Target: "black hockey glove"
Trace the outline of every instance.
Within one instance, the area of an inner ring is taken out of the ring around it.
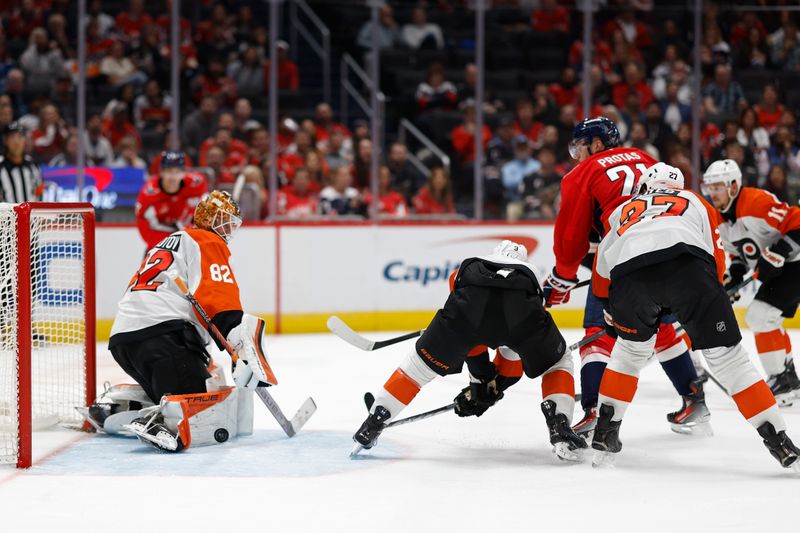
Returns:
[[[777,277],[782,273],[786,258],[791,252],[791,245],[782,239],[771,246],[763,250],[757,264],[758,274],[758,279],[763,282],[766,282]]]
[[[504,396],[504,393],[498,389],[495,379],[471,382],[469,386],[463,389],[454,399],[455,405],[455,413],[461,417],[475,416],[479,417]]]
[[[724,289],[728,292],[735,286],[742,282],[747,271],[747,267],[745,263],[741,262],[738,258],[734,258],[724,276],[723,281]],[[739,290],[734,293],[729,295],[732,304],[740,299]]]

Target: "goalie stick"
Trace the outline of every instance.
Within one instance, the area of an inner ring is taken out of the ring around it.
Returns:
[[[291,420],[287,419],[278,405],[264,386],[256,387],[256,393],[287,435],[291,438],[300,430],[316,410],[316,404],[311,397],[306,399]],[[205,323],[209,330],[229,354],[235,365],[239,361],[239,356],[227,340],[213,323],[203,308],[190,291],[184,280],[175,273],[170,273],[169,277],[175,284],[182,294],[191,304]],[[267,366],[266,371],[273,382],[278,383],[271,369]]]
[[[338,337],[352,345],[364,351],[373,351],[379,349],[421,336],[425,330],[419,330],[381,341],[374,341],[360,335],[351,328],[341,319],[334,315],[329,317],[327,324],[328,329]],[[584,280],[575,285],[572,290],[583,287],[589,284],[591,280]]]

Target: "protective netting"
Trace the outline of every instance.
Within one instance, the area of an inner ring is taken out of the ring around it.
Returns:
[[[19,398],[30,395],[32,424],[34,430],[60,423],[69,426],[80,426],[81,419],[74,407],[86,404],[87,348],[85,313],[85,239],[83,214],[79,212],[57,213],[33,210],[30,217],[30,250],[21,249],[17,244],[16,215],[12,207],[0,206],[0,296],[0,315],[3,325],[2,350],[0,357],[0,462],[16,462],[19,444],[18,422]],[[20,312],[17,296],[18,273],[17,268],[24,253],[30,258],[31,332],[31,391],[20,390],[18,386],[19,360],[18,325],[27,320]]]

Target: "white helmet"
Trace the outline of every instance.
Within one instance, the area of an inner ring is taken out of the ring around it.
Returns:
[[[681,170],[662,162],[658,162],[647,169],[640,179],[638,193],[642,194],[659,188],[664,189],[685,189],[685,181],[684,176]]]
[[[729,159],[725,159],[714,162],[708,167],[703,175],[702,185],[721,183],[726,184],[730,196],[730,200],[727,206],[720,211],[725,212],[728,210],[741,189],[742,185],[742,173],[736,161]],[[737,191],[735,195],[730,193],[730,188],[735,182],[737,185]]]
[[[497,245],[493,251],[493,255],[499,255],[525,262],[528,260],[528,252],[525,246],[509,240],[504,240]]]

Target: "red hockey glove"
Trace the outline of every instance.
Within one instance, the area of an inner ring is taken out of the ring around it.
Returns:
[[[554,268],[545,281],[543,285],[543,295],[546,307],[567,303],[569,300],[571,289],[578,283],[578,279],[563,279],[558,276]]]

